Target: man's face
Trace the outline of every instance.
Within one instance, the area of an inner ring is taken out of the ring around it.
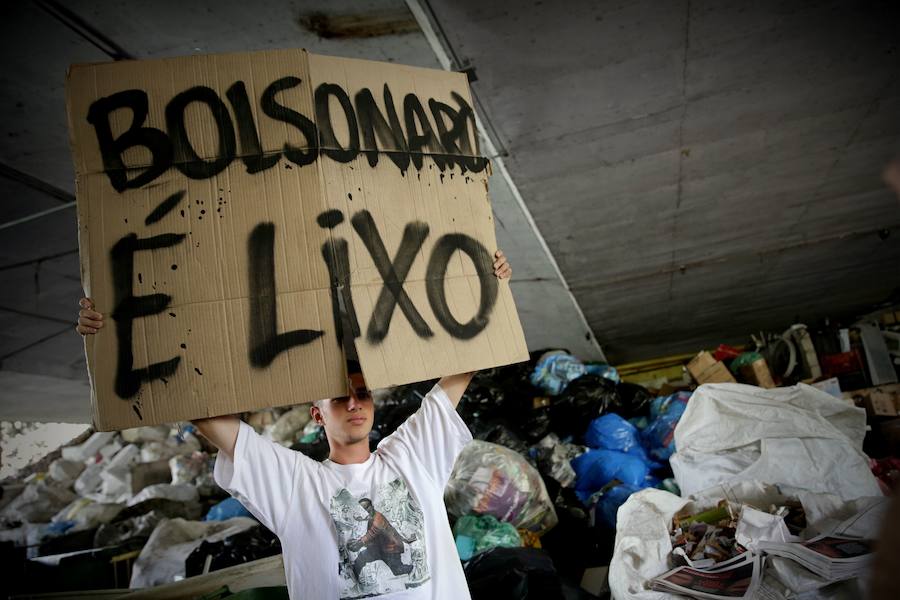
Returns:
[[[352,444],[367,439],[373,425],[374,417],[374,407],[372,398],[361,373],[350,374],[350,395],[336,398],[321,400],[311,407],[311,413],[314,420],[324,427],[329,440],[343,444]]]

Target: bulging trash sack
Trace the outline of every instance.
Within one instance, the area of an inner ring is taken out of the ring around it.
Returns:
[[[67,446],[62,449],[61,454],[63,459],[83,462],[90,458],[94,457],[101,449],[113,440],[116,435],[116,432],[95,432],[82,444],[75,446]]]
[[[615,383],[619,381],[619,375],[615,368],[604,364],[585,364],[575,357],[565,351],[552,351],[544,354],[538,361],[530,378],[531,383],[551,396],[560,395],[570,382],[586,374],[601,376]]]
[[[205,521],[221,521],[240,516],[247,517],[252,517],[252,515],[243,505],[240,501],[232,497],[230,497],[212,506],[203,519]]]
[[[479,554],[464,564],[464,569],[472,600],[564,600],[561,581],[553,561],[549,554],[541,550],[532,548],[495,548]]]
[[[217,542],[253,527],[259,527],[258,522],[250,518],[239,517],[224,521],[197,522],[180,519],[163,520],[153,532],[134,563],[130,587],[138,588],[155,586],[173,582],[177,577],[185,577],[185,561],[192,552],[205,541],[210,543]]]
[[[304,405],[293,407],[279,417],[272,425],[267,427],[265,431],[266,437],[279,444],[284,446],[289,447],[301,438],[303,429],[311,418],[309,405]]]
[[[599,497],[592,509],[595,521],[601,523],[610,529],[616,529],[617,512],[620,506],[625,503],[630,496],[644,488],[627,484],[620,484],[611,487],[603,492]]]
[[[639,432],[636,427],[618,415],[610,413],[599,417],[591,421],[585,434],[585,442],[590,448],[613,450],[636,456],[647,461],[647,456],[640,442]]]
[[[466,446],[457,460],[444,494],[447,510],[455,519],[470,514],[489,514],[520,529],[525,529],[542,535],[557,523],[555,511],[539,472],[519,454],[502,446],[478,440],[474,440]]]
[[[154,510],[144,514],[100,525],[94,536],[94,547],[100,547],[116,545],[140,538],[149,538],[159,523],[167,517],[163,512]]]
[[[576,495],[586,504],[591,496],[614,480],[638,488],[647,487],[646,482],[651,469],[648,463],[636,456],[610,450],[594,449],[573,459],[572,466],[576,474]]]
[[[277,536],[265,527],[260,526],[247,529],[219,541],[204,541],[185,559],[185,577],[191,577],[245,563],[280,554],[282,550],[280,542]]]
[[[59,458],[50,463],[48,470],[48,475],[54,480],[64,486],[71,486],[74,482],[84,470],[85,466],[84,462]]]
[[[491,515],[466,515],[457,520],[453,528],[454,535],[461,560],[467,560],[476,554],[480,553],[495,547],[522,547],[522,539],[514,526],[509,523],[501,522]],[[472,541],[465,545],[464,541]]]
[[[188,484],[155,484],[146,487],[128,501],[127,505],[130,507],[150,499],[159,498],[183,502],[199,502],[199,493],[195,486]]]
[[[71,522],[72,526],[67,531],[78,531],[92,529],[112,521],[120,514],[125,507],[124,504],[106,503],[99,503],[87,498],[78,498],[52,517],[51,521],[56,523],[61,522]]]
[[[93,463],[89,463],[77,478],[74,484],[74,489],[77,494],[84,496],[93,493],[99,489],[103,481],[101,474],[103,472],[104,466],[100,464]]]
[[[556,434],[550,433],[542,439],[530,450],[536,461],[540,472],[545,476],[551,478],[565,488],[573,487],[577,476],[571,466],[571,460],[586,451],[586,447],[561,442]]]
[[[67,488],[63,487],[47,476],[30,482],[25,487],[22,492],[0,511],[0,519],[12,523],[48,523],[52,517],[66,506],[76,499],[76,495]]]
[[[615,383],[597,375],[588,374],[572,381],[564,392],[551,403],[549,413],[551,424],[551,429],[562,438],[573,436],[578,443],[582,439],[586,428],[586,424],[605,412],[610,404],[615,404],[618,400]]]
[[[649,406],[654,397],[646,388],[638,384],[627,382],[619,382],[616,387],[617,397],[608,407],[608,411],[617,413],[627,419],[646,415]]]
[[[196,484],[198,478],[209,472],[209,456],[204,452],[195,452],[190,455],[184,455],[174,456],[168,460],[171,473],[171,483],[176,485],[181,484]]]
[[[785,493],[804,491],[835,494],[846,500],[881,494],[877,481],[869,469],[868,458],[861,450],[866,426],[865,412],[804,383],[786,388],[766,389],[740,384],[705,384],[695,391],[674,432],[676,451],[669,461],[684,496],[720,483],[747,480],[763,481],[779,485]]]
[[[164,442],[169,436],[171,428],[167,425],[158,425],[156,426],[150,426],[140,427],[123,430],[121,433],[123,440],[128,443]]]
[[[615,547],[609,571],[609,582],[613,598],[620,600],[676,600],[684,597],[649,589],[650,581],[675,567],[672,538],[673,518],[676,514],[697,515],[703,511],[710,513],[725,499],[730,507],[748,506],[764,510],[800,501],[806,519],[805,528],[801,527],[800,537],[807,540],[824,533],[871,540],[876,539],[888,504],[883,496],[860,498],[847,502],[834,495],[805,492],[786,495],[779,487],[756,481],[743,481],[715,486],[684,498],[658,489],[646,489],[631,495],[618,511]],[[822,579],[796,562],[770,555],[761,574],[761,585],[775,594],[756,597],[791,598],[861,598],[865,596],[858,589],[858,581],[852,580],[836,583]],[[741,531],[742,524],[739,520],[736,535]]]
[[[685,410],[691,395],[691,392],[679,392],[670,396],[658,397],[651,402],[651,420],[645,428],[640,433],[642,443],[652,459],[663,461],[667,461],[676,450],[674,435],[675,429]]]

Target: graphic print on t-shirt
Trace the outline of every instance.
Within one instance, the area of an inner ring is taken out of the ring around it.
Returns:
[[[419,586],[429,580],[424,533],[424,515],[402,479],[398,478],[390,482],[376,486],[371,495],[356,496],[344,487],[331,498],[329,510],[337,531],[342,600],[377,596]]]

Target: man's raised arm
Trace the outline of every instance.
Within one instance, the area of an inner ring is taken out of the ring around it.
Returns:
[[[201,435],[232,459],[240,425],[240,419],[232,414],[220,416],[198,419],[192,421]],[[104,326],[103,315],[95,311],[93,301],[88,298],[82,298],[79,302],[81,308],[76,329],[81,335],[94,335]]]

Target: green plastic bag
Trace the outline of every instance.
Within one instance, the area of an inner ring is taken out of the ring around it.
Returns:
[[[739,374],[742,367],[749,365],[756,361],[764,358],[759,352],[744,352],[733,360],[730,366],[730,370],[735,374]]]
[[[458,551],[462,560],[466,560],[479,553],[495,547],[522,547],[522,542],[518,532],[512,524],[500,521],[492,515],[476,515],[470,514],[459,518],[454,526],[454,535],[456,539]]]

